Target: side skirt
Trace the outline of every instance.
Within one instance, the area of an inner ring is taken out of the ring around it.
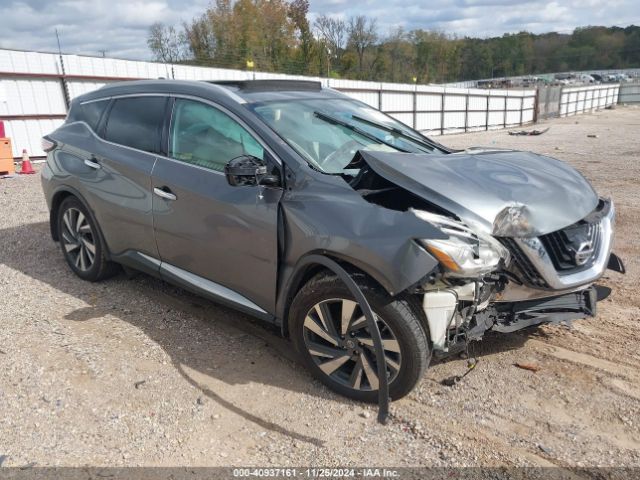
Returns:
[[[275,317],[248,299],[237,292],[224,286],[148,255],[135,251],[128,251],[120,255],[113,256],[112,260],[126,266],[143,272],[171,283],[191,292],[218,303],[271,323],[275,323]]]

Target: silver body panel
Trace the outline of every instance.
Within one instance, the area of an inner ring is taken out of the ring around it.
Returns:
[[[423,154],[368,152],[361,152],[366,163],[379,175],[391,182],[449,211],[476,228],[483,228],[486,233],[492,233],[493,225],[497,215],[509,206],[525,205],[532,229],[529,238],[549,233],[577,222],[594,210],[598,203],[599,197],[587,180],[573,168],[557,160],[529,152],[491,151],[491,152],[443,154]]]

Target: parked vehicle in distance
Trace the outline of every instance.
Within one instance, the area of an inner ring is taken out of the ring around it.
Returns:
[[[575,78],[573,74],[567,73],[560,73],[554,75],[555,82],[560,85],[569,85],[575,83]]]
[[[624,73],[620,73],[615,75],[616,79],[617,82],[624,83],[631,82],[632,80],[632,78],[626,74]]]
[[[595,83],[595,79],[592,75],[586,74],[582,73],[584,74],[580,74],[576,77],[579,82],[588,84]]]
[[[97,281],[113,275],[121,265],[153,275],[279,326],[293,342],[310,371],[329,387],[353,399],[375,401],[379,384],[373,338],[361,308],[344,284],[319,262],[309,263],[310,254],[332,258],[351,274],[371,305],[382,337],[391,399],[405,396],[421,378],[433,355],[444,356],[463,350],[469,341],[480,340],[488,330],[506,333],[541,324],[567,322],[595,314],[597,302],[608,296],[611,290],[594,284],[608,268],[624,273],[623,263],[613,252],[614,202],[599,196],[583,176],[561,161],[533,153],[488,149],[451,150],[365,104],[315,82],[285,81],[190,82],[164,80],[115,83],[74,99],[65,123],[42,140],[48,156],[41,176],[50,213],[51,232],[71,270],[84,280]]]

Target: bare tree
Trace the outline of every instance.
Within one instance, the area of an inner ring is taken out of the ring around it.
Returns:
[[[354,48],[358,57],[359,72],[362,73],[364,64],[364,55],[366,50],[370,47],[374,45],[378,37],[376,31],[377,26],[375,19],[372,19],[365,16],[356,16],[350,18],[348,24],[348,45]]]
[[[172,26],[167,26],[159,22],[155,22],[149,29],[147,43],[156,60],[168,63],[173,63],[185,59],[185,51],[186,41],[184,33],[179,32]]]
[[[345,46],[345,42],[347,35],[347,26],[343,20],[325,15],[321,15],[315,20],[314,25],[319,37],[322,39],[331,52],[331,54],[336,60],[338,64]]]

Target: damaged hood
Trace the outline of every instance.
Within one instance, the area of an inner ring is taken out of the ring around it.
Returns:
[[[573,168],[557,160],[530,152],[508,151],[482,151],[449,154],[419,154],[361,151],[362,158],[374,172],[387,180],[481,228],[490,233],[494,233],[493,226],[497,216],[514,207],[523,209],[530,227],[527,236],[538,236],[555,231],[579,221],[595,209],[600,199],[587,180]]]

